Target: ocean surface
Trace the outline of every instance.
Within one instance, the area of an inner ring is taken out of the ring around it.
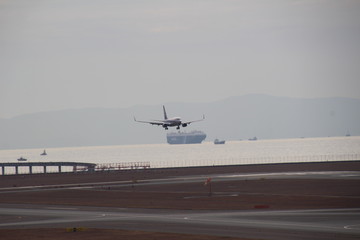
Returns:
[[[223,145],[216,145],[211,142],[204,142],[200,144],[175,145],[163,144],[154,144],[132,145],[80,147],[58,148],[46,148],[47,156],[40,155],[45,149],[32,149],[0,150],[0,163],[11,162],[18,162],[17,159],[21,157],[26,158],[28,162],[84,162],[101,164],[103,168],[122,165],[131,166],[150,166],[151,168],[166,167],[201,166],[272,163],[295,162],[330,161],[360,160],[360,136],[353,136],[349,137],[340,137],[285,139],[249,141],[228,141]],[[28,167],[19,167],[19,173],[28,173]],[[43,167],[34,167],[33,172],[43,172]],[[15,170],[8,167],[5,174],[12,174]],[[57,172],[57,168],[53,166],[53,169],[49,168],[47,172]],[[65,171],[72,171],[71,168],[62,170]]]

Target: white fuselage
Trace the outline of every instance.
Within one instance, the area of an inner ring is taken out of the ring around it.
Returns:
[[[173,118],[169,118],[171,119],[162,120],[164,121],[162,122],[168,126],[177,126],[181,125],[182,121],[181,123],[181,118],[179,117],[175,117]]]
[[[189,125],[190,123],[204,120],[205,118],[205,116],[202,117],[204,118],[197,120],[190,121],[184,122],[183,123],[180,117],[178,117],[168,118],[167,115],[165,108],[165,106],[163,106],[163,110],[164,118],[163,120],[143,121],[136,120],[135,116],[134,119],[134,120],[138,122],[147,123],[160,126],[160,125],[167,130],[169,128],[167,127],[172,127],[176,126],[178,130],[179,128],[180,130],[180,126],[185,127]]]

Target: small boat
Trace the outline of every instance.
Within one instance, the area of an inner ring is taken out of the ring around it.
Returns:
[[[44,156],[47,155],[46,150],[44,150],[44,152],[40,154],[40,155]]]
[[[26,161],[28,160],[22,157],[20,157],[20,158],[16,160],[21,161]]]
[[[225,140],[223,140],[215,139],[214,142],[214,144],[225,144]]]

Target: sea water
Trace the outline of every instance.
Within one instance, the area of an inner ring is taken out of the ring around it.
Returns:
[[[112,164],[129,163],[147,164],[152,168],[196,166],[208,166],[223,165],[298,162],[360,160],[360,136],[353,136],[349,137],[304,138],[294,139],[281,139],[249,141],[228,141],[224,144],[216,145],[211,142],[204,142],[201,144],[188,144],[180,145],[158,144],[127,145],[111,146],[72,147],[64,148],[46,148],[47,156],[40,155],[45,149],[32,149],[0,150],[0,163],[9,162],[18,162],[17,159],[21,157],[26,158],[28,162],[83,162],[101,164],[104,166]],[[19,169],[19,173],[27,173],[29,168],[23,167]],[[42,172],[42,167],[34,167],[33,172]],[[57,173],[57,167],[52,170]],[[6,170],[9,175],[12,170]]]

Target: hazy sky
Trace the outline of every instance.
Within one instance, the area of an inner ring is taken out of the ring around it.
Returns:
[[[330,97],[335,96],[360,98],[360,0],[156,0],[0,0],[0,118],[41,111],[89,107],[127,107],[139,104],[159,104],[176,101],[187,102],[201,102],[214,101],[231,96],[252,93],[263,93],[280,96],[305,97]]]

